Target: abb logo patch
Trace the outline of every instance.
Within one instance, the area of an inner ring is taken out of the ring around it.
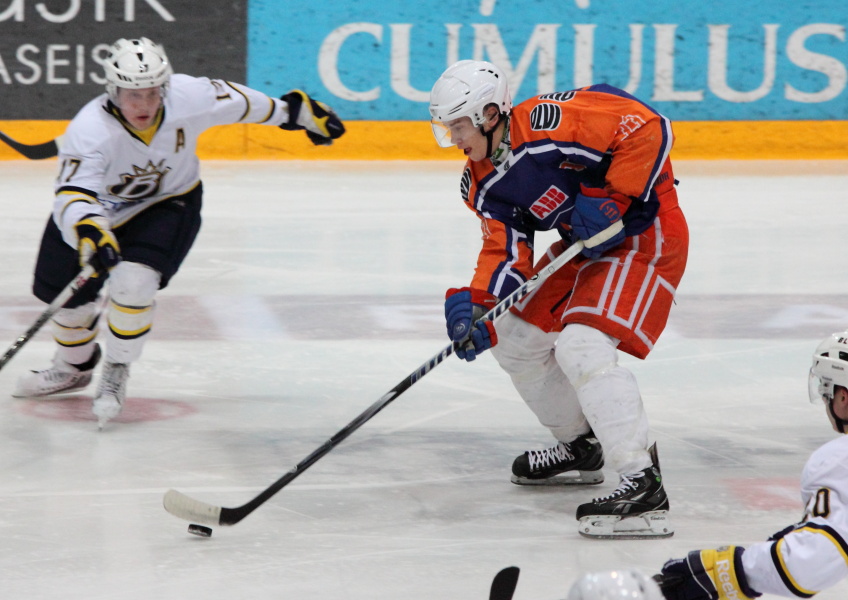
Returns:
[[[555,186],[551,186],[542,197],[541,197],[531,205],[530,210],[538,219],[543,219],[550,214],[564,203],[568,197],[564,192]]]

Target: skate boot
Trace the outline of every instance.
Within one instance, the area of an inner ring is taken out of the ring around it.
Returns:
[[[98,419],[98,426],[101,430],[106,423],[119,415],[123,407],[126,394],[126,386],[129,373],[129,364],[115,363],[105,363],[97,393],[92,405],[92,411]]]
[[[632,539],[665,538],[673,535],[674,530],[668,519],[669,502],[663,486],[655,444],[649,450],[653,463],[649,468],[637,473],[621,477],[619,486],[612,494],[578,506],[576,516],[579,523],[578,531],[581,535],[592,538],[613,539],[619,538]]]
[[[93,371],[101,357],[101,351],[99,345],[95,344],[95,349],[90,359],[84,363],[74,365],[57,358],[53,358],[53,366],[47,369],[39,371],[31,371],[20,377],[12,396],[17,398],[46,396],[79,390],[84,388],[91,382]]]
[[[540,451],[528,451],[516,458],[512,466],[512,482],[519,485],[559,485],[598,484],[605,481],[601,470],[604,464],[603,450],[591,431],[569,443],[558,442],[556,446]]]

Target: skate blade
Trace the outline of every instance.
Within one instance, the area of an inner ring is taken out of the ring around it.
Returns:
[[[536,486],[559,486],[582,485],[596,485],[604,482],[604,475],[600,469],[595,471],[572,471],[560,474],[547,478],[537,479],[533,479],[512,475],[511,482],[517,485]]]
[[[642,539],[665,538],[673,536],[674,529],[669,520],[667,510],[647,512],[636,516],[623,518],[619,515],[591,515],[583,517],[579,520],[578,531],[582,536],[595,539]]]

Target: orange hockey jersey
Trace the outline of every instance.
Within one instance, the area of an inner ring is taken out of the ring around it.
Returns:
[[[533,274],[533,232],[556,229],[566,240],[570,240],[570,220],[575,199],[582,186],[601,188],[630,204],[623,217],[627,236],[638,235],[650,226],[659,210],[660,200],[656,191],[674,186],[673,177],[664,169],[674,140],[670,121],[646,104],[620,89],[603,84],[571,91],[539,95],[513,107],[508,126],[510,151],[496,167],[491,160],[469,161],[464,170],[461,188],[464,202],[481,218],[484,242],[471,286],[504,298]]]

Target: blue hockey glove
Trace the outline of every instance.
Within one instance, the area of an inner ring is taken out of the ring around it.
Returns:
[[[305,129],[308,137],[314,145],[331,145],[334,139],[341,137],[345,132],[344,125],[330,107],[323,103],[314,100],[301,90],[293,90],[280,98],[288,104],[289,117],[288,121],[280,126],[284,130],[298,130]]]
[[[667,600],[750,600],[761,595],[749,587],[743,570],[741,558],[744,551],[744,547],[732,546],[726,546],[716,549],[697,550],[689,552],[686,558],[668,560],[662,568],[659,584],[663,594]]]
[[[607,196],[604,190],[581,186],[581,192],[577,195],[571,219],[571,227],[577,237],[587,243],[582,252],[584,256],[594,259],[600,257],[605,251],[618,245],[625,239],[625,232],[621,230],[609,239],[603,242],[589,246],[587,241],[622,218],[622,212],[619,204],[622,200],[615,199]]]
[[[84,217],[74,225],[78,238],[78,248],[80,265],[84,268],[90,263],[98,272],[106,269],[110,270],[120,262],[120,248],[107,220],[100,216],[89,214]]]
[[[497,336],[492,321],[477,322],[480,318],[495,306],[498,301],[496,297],[484,291],[465,287],[460,289],[452,288],[447,291],[445,303],[445,314],[448,337],[455,342],[461,342],[455,352],[458,357],[469,362],[475,360],[477,355],[497,344]]]

